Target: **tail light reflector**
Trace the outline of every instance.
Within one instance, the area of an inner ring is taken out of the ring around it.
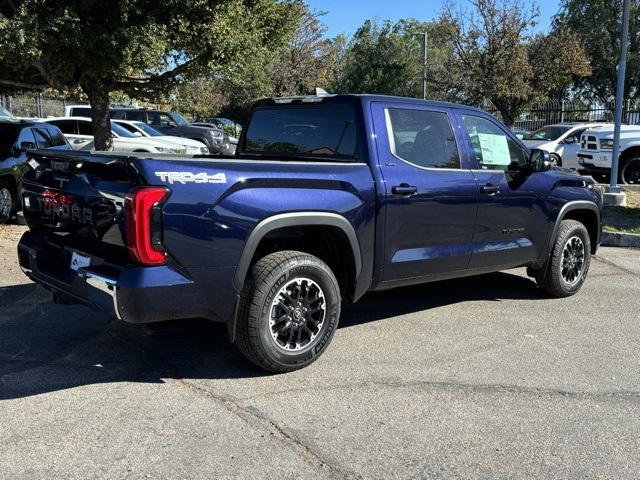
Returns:
[[[132,260],[138,263],[146,265],[159,265],[166,263],[166,252],[162,244],[162,214],[161,205],[169,194],[169,189],[165,187],[135,187],[128,192],[125,198],[125,223],[127,244]]]

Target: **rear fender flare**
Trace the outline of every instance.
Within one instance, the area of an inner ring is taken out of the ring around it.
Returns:
[[[310,212],[294,212],[275,215],[267,218],[258,223],[252,231],[247,239],[234,276],[234,285],[238,290],[242,290],[252,260],[258,246],[263,238],[270,232],[280,228],[298,226],[321,225],[336,227],[342,230],[349,241],[354,259],[356,283],[362,270],[362,258],[358,239],[354,227],[346,218],[338,214],[326,212]]]

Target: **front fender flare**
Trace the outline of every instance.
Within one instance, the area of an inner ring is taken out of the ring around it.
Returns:
[[[568,212],[575,210],[591,210],[596,214],[598,228],[597,231],[596,247],[599,243],[601,234],[601,221],[600,210],[597,204],[594,202],[586,200],[579,200],[575,201],[571,201],[563,205],[559,212],[550,236],[547,242],[547,249],[545,258],[549,256],[553,247],[561,222],[565,217]]]

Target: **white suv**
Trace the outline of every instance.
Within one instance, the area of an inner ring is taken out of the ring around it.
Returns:
[[[614,126],[589,129],[582,134],[580,144],[580,149],[578,153],[579,169],[581,173],[591,175],[597,179],[604,179],[609,176],[612,164],[612,158]],[[622,125],[620,141],[619,172],[618,182],[625,184],[640,184],[640,126]]]

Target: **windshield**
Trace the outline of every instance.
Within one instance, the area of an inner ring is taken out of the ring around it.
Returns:
[[[306,106],[302,107],[301,106],[262,108],[255,111],[250,121],[244,147],[244,152],[261,154],[306,157],[350,159],[357,156],[356,129],[353,109],[345,107]]]
[[[143,131],[151,137],[164,136],[164,134],[143,122],[132,122],[137,128]]]
[[[189,123],[183,116],[176,112],[170,112],[169,115],[174,122],[179,126],[187,126],[190,124]]]
[[[16,142],[18,133],[20,129],[17,125],[4,123],[0,123],[0,156],[4,157],[9,153]]]
[[[112,131],[116,134],[121,137],[130,138],[136,138],[136,136],[121,126],[112,121],[111,124]]]
[[[549,141],[556,140],[562,136],[565,133],[571,129],[571,127],[565,126],[547,126],[535,131],[524,137],[525,140],[538,140]]]

